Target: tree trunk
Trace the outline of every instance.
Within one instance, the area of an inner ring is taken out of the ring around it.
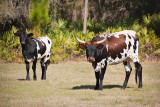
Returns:
[[[87,22],[88,10],[88,0],[85,0],[85,4],[84,13],[84,17],[83,28],[83,32],[85,35],[87,27]]]
[[[76,0],[73,0],[73,11],[72,18],[72,22],[75,22],[77,20],[76,11],[75,4]]]
[[[54,0],[55,4],[54,11],[54,22],[56,22],[57,16],[57,0]]]

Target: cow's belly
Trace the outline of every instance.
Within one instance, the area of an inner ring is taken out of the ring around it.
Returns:
[[[35,60],[33,58],[27,59],[28,58],[24,59],[28,62],[33,62]]]
[[[124,59],[125,61],[127,57],[123,57],[119,59],[118,57],[114,59],[113,59],[110,57],[108,57],[107,61],[107,65],[111,65],[120,63],[124,61]]]
[[[95,72],[101,71],[100,70],[100,69],[105,67],[106,65],[107,64],[108,65],[112,65],[120,63],[127,60],[129,60],[131,59],[124,56],[121,56],[123,57],[119,59],[118,57],[115,59],[110,58],[112,57],[108,57],[108,59],[105,58],[101,60],[101,61],[97,63],[95,69],[94,68]],[[107,62],[107,63],[106,63],[106,62]]]

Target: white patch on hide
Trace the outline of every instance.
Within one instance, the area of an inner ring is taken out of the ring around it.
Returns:
[[[103,38],[106,37],[106,36],[102,34],[103,35],[99,35],[100,39],[102,36]]]
[[[136,32],[131,30],[123,30],[125,31],[116,32],[108,35],[107,38],[112,38],[113,36],[117,38],[120,38],[119,34],[120,36],[121,34],[125,35],[126,38],[124,42],[125,42],[127,47],[124,50],[123,48],[123,52],[119,54],[121,54],[121,57],[118,57],[118,54],[114,60],[111,56],[106,59],[106,58],[101,61],[102,62],[97,63],[97,66],[95,68],[95,72],[97,72],[101,70],[101,68],[103,68],[105,64],[105,60],[107,63],[107,65],[113,64],[117,64],[122,62],[129,58],[130,59],[134,62],[139,62],[138,53],[138,46],[139,42],[137,40],[136,45],[136,49],[134,53],[134,47],[133,47],[135,44],[135,40],[134,38],[136,34]],[[125,66],[126,71],[130,71],[131,67],[132,66],[129,65]],[[109,46],[107,43],[106,46],[105,46],[107,50],[108,53],[109,50]],[[113,44],[116,46],[119,44],[117,43]],[[104,36],[105,35],[100,35],[100,37]]]
[[[119,59],[118,56],[114,59],[113,60],[110,56],[109,58],[108,56],[107,65],[113,64],[117,64],[125,60],[125,58],[121,57],[123,58]]]
[[[105,66],[106,59],[107,58],[103,59],[98,63],[97,64],[95,70],[94,68],[95,72],[98,72],[102,69],[100,68],[104,68],[106,65]]]
[[[45,44],[46,45],[46,49],[45,53],[41,56],[41,54],[38,54],[38,59],[40,59],[44,57],[45,57],[44,62],[46,62],[49,58],[50,60],[50,54],[52,43],[49,37],[47,36],[43,36],[45,37],[41,37],[37,38],[37,40],[42,41],[43,46]],[[37,53],[39,49],[40,49],[38,45],[38,42],[37,45]],[[50,43],[48,43],[49,40]],[[49,57],[46,56],[49,55]],[[43,45],[43,43],[44,43],[44,44]]]
[[[30,58],[32,59],[27,59],[26,57],[26,61],[31,62],[35,59]]]
[[[106,48],[108,52],[108,45],[106,43]]]
[[[123,61],[128,57],[134,61],[132,62],[139,62],[138,53],[138,46],[139,42],[137,40],[136,45],[136,49],[134,53],[134,48],[133,48],[135,40],[134,39],[134,38],[136,34],[136,32],[131,30],[126,30],[122,31],[113,33],[108,36],[109,37],[113,36],[119,38],[119,34],[120,36],[122,34],[126,36],[126,40],[125,41],[127,48],[128,49],[123,49],[123,53],[119,53],[122,55],[122,58],[119,59],[117,55],[116,59],[112,59],[111,57],[108,58],[107,63],[108,64],[115,64],[119,63]],[[129,50],[129,42],[131,45]],[[130,35],[131,38],[129,38]]]
[[[129,62],[127,62],[127,65],[124,65],[125,71],[127,72],[131,72],[131,66]]]

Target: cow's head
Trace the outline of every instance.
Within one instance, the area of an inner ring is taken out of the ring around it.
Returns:
[[[20,41],[21,45],[25,45],[28,41],[28,37],[29,39],[32,35],[33,37],[33,33],[27,34],[26,30],[21,31],[19,30],[18,32],[14,33],[15,36],[20,37]]]
[[[74,35],[76,39],[76,40],[80,42],[79,47],[83,49],[86,49],[86,52],[87,60],[92,63],[93,62],[95,62],[95,59],[97,55],[97,50],[102,49],[104,46],[102,43],[106,41],[107,37],[106,36],[103,40],[97,41],[83,41],[79,39],[78,38],[74,32]]]

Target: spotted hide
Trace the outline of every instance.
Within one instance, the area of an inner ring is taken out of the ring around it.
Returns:
[[[131,59],[133,61],[136,69],[136,73],[135,78],[137,84],[137,75],[139,78],[139,88],[142,88],[142,67],[139,61],[138,54],[139,37],[138,36],[135,31],[130,30],[126,30],[124,31],[116,32],[111,34],[107,34],[99,35],[95,36],[91,41],[88,41],[86,42],[79,39],[77,37],[74,32],[75,38],[82,44],[78,45],[83,49],[86,49],[86,53],[87,59],[90,63],[91,62],[95,72],[96,80],[96,84],[95,89],[98,90],[102,90],[103,88],[103,80],[107,65],[116,64],[123,62],[125,68],[126,74],[126,75],[122,89],[125,89],[127,85],[130,74],[132,70],[130,63]]]
[[[33,34],[32,33],[28,34],[27,35],[26,31],[20,31],[16,33],[14,33],[14,35],[19,37],[20,38],[20,42],[22,47],[22,53],[25,61],[27,73],[26,80],[30,80],[29,71],[29,63],[32,62],[33,62],[32,68],[33,70],[33,79],[35,80],[37,79],[36,72],[36,64],[38,59],[42,60],[40,61],[42,70],[42,75],[41,79],[44,80],[46,79],[46,71],[48,66],[50,62],[50,55],[52,43],[49,37],[48,36],[40,37],[36,39],[31,38],[32,35],[33,37]]]

